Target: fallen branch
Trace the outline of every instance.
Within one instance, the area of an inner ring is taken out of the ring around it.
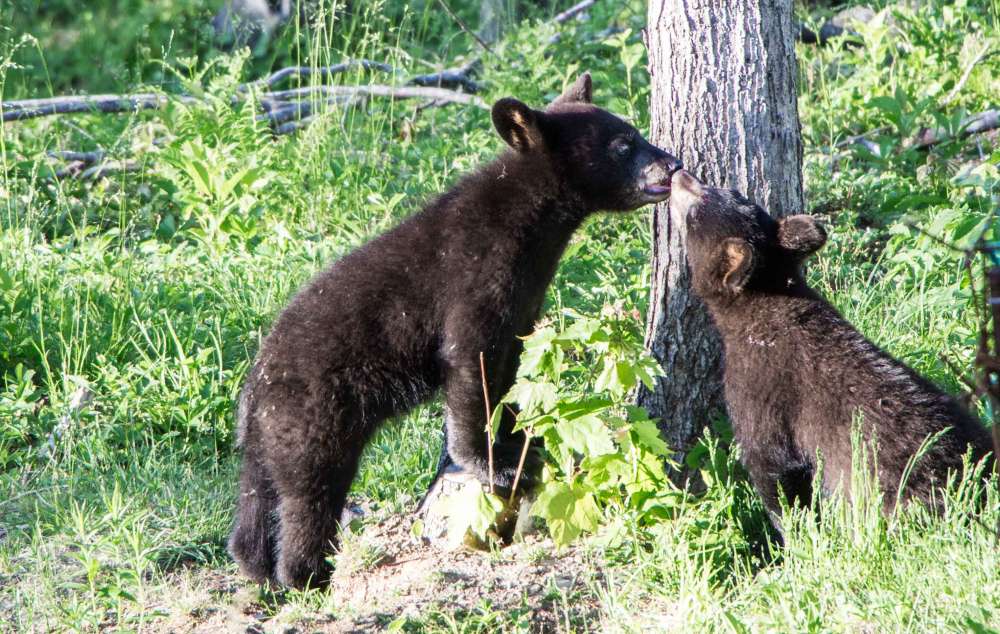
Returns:
[[[103,150],[98,150],[89,152],[69,151],[52,151],[48,153],[49,157],[60,159],[69,162],[76,162],[93,163],[102,160],[106,154]]]
[[[313,102],[306,101],[292,103],[287,105],[282,105],[256,117],[256,121],[269,123],[272,128],[293,120],[300,119],[311,118],[313,114]],[[333,99],[324,100],[319,104],[327,104],[337,101]]]
[[[76,96],[6,102],[1,104],[3,121],[17,121],[60,114],[133,112],[141,110],[163,108],[172,98],[184,103],[200,103],[197,98],[186,95],[170,96],[158,94]],[[268,92],[262,95],[262,107],[267,111],[284,109],[283,105],[273,103],[306,97],[315,94],[361,98],[376,96],[394,99],[430,99],[437,103],[455,103],[483,108],[487,107],[481,99],[469,94],[435,86],[393,86],[376,84],[357,86],[322,85]],[[432,74],[416,78],[422,82],[428,82],[445,75],[440,72],[437,77]],[[457,80],[460,71],[452,71],[451,77]]]
[[[64,168],[56,171],[53,176],[57,179],[74,178],[82,180],[95,180],[115,174],[129,172],[136,172],[142,170],[142,164],[133,160],[102,161],[95,165],[84,161],[73,161]]]
[[[295,120],[293,120],[283,124],[279,125],[274,128],[274,134],[279,136],[282,135],[286,135],[308,126],[315,120],[315,116],[314,115]]]
[[[335,104],[348,105],[358,104],[371,97],[384,97],[392,99],[419,99],[423,101],[418,110],[454,103],[488,109],[488,105],[474,94],[483,87],[471,77],[481,63],[480,58],[474,58],[463,66],[411,77],[401,86],[384,85],[346,86],[329,85],[307,86],[277,91],[270,90],[288,78],[314,77],[324,80],[349,70],[358,68],[395,74],[395,69],[387,63],[365,59],[349,60],[339,64],[320,67],[296,66],[279,69],[266,77],[239,85],[232,105],[242,103],[253,89],[262,89],[258,94],[258,105],[262,112],[256,117],[257,121],[268,123],[275,135],[289,134],[309,125],[315,118],[318,106]],[[53,115],[87,113],[121,113],[164,108],[172,100],[187,104],[202,103],[200,99],[190,95],[174,95],[141,93],[132,95],[82,95],[0,102],[2,121],[18,121]],[[48,155],[67,162],[66,166],[54,172],[55,179],[74,178],[96,179],[109,174],[139,170],[142,166],[135,161],[105,161],[106,155],[103,151],[84,152],[58,151]],[[579,15],[596,4],[598,0],[584,0],[551,18],[552,23],[561,24]]]
[[[596,4],[596,0],[584,0],[553,17],[552,21],[557,24],[561,24],[582,13]]]
[[[323,107],[336,104],[348,107],[372,96],[380,96],[395,99],[422,99],[427,102],[418,107],[422,109],[450,103],[459,103],[484,108],[488,107],[479,97],[441,88],[412,86],[396,87],[381,85],[362,86],[313,86],[268,93],[267,100],[261,102],[263,112],[255,117],[258,122],[267,123],[275,135],[286,135],[306,127],[315,120],[316,112]],[[50,157],[66,161],[67,165],[53,173],[56,179],[77,178],[84,180],[93,180],[116,173],[140,171],[143,164],[133,160],[108,161],[106,153],[102,149],[88,152],[72,151],[54,151],[49,153]]]
[[[396,72],[390,64],[364,59],[352,60],[336,65],[320,67],[297,66],[283,68],[262,79],[242,84],[237,88],[241,92],[245,92],[251,88],[263,86],[270,88],[290,77],[318,77],[322,80],[326,80],[335,75],[356,68],[362,68],[366,70],[377,70],[390,73]]]
[[[966,117],[960,122],[959,131],[955,133],[945,128],[922,128],[913,140],[903,146],[903,150],[912,149],[926,149],[934,145],[957,138],[964,138],[996,129],[1000,129],[1000,109],[993,109]],[[888,128],[882,126],[864,134],[849,136],[835,144],[834,148],[842,148],[854,145],[864,146],[868,151],[877,156],[881,156],[881,147],[869,138],[883,132]]]
[[[163,108],[171,98],[186,103],[198,102],[196,98],[185,95],[171,97],[161,94],[145,93],[132,95],[100,95],[66,96],[50,98],[5,102],[1,104],[3,122],[16,121],[59,114],[92,113],[90,112],[108,113],[133,112],[142,110]]]
[[[411,77],[407,83],[408,85],[423,86],[431,86],[449,88],[460,88],[469,93],[478,93],[482,88],[481,84],[471,79],[471,75],[478,68],[481,63],[479,59],[475,59],[458,69],[446,69],[439,72]]]
[[[964,138],[976,134],[1000,128],[1000,109],[993,109],[984,112],[968,116],[961,121],[959,133],[955,134],[944,128],[931,129],[925,128],[920,131],[910,146],[917,149],[923,149],[954,138]]]
[[[441,103],[456,103],[489,109],[486,102],[476,96],[452,90],[427,86],[388,86],[381,84],[371,84],[364,86],[308,86],[267,93],[267,98],[282,101],[307,99],[315,95],[330,97],[349,97],[348,102],[369,97],[387,97],[391,99],[428,99]]]

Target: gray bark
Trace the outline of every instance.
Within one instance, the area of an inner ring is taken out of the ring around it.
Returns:
[[[801,174],[802,146],[796,99],[795,37],[791,0],[649,0],[646,38],[652,87],[651,102],[652,142],[682,158],[687,170],[709,185],[739,190],[775,216],[798,213],[804,209]],[[724,411],[720,379],[721,344],[702,304],[691,292],[685,254],[685,220],[665,203],[656,207],[653,218],[653,285],[647,320],[646,344],[667,372],[652,391],[640,389],[637,402],[658,418],[668,440],[678,451],[686,452],[715,413]]]

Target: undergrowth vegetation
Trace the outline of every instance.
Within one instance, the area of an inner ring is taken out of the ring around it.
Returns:
[[[268,325],[295,289],[324,264],[386,229],[501,148],[485,109],[372,99],[360,106],[328,108],[296,134],[274,136],[249,103],[232,104],[239,85],[287,64],[319,66],[362,57],[387,62],[396,72],[356,69],[335,77],[343,84],[388,83],[480,57],[484,101],[510,95],[540,106],[584,69],[593,72],[596,102],[648,129],[648,81],[643,44],[644,2],[596,2],[587,19],[556,27],[544,19],[570,3],[530,8],[486,53],[432,0],[323,3],[253,51],[224,52],[214,47],[209,23],[220,2],[45,2],[15,0],[0,7],[0,96],[8,100],[73,92],[158,92],[199,96],[201,101],[132,114],[53,117],[0,125],[0,630],[155,630],[171,610],[171,589],[182,571],[236,572],[224,549],[235,497],[234,404],[241,381]],[[773,546],[765,514],[739,468],[725,421],[719,421],[687,460],[703,477],[705,491],[679,490],[665,476],[664,447],[641,411],[627,407],[629,389],[657,372],[639,352],[649,286],[649,211],[591,219],[569,247],[548,297],[543,323],[527,348],[520,383],[507,398],[522,408],[521,424],[543,438],[550,459],[540,513],[557,541],[586,549],[603,575],[583,592],[598,604],[600,628],[759,631],[1000,630],[999,498],[996,483],[978,502],[969,482],[954,482],[940,518],[911,507],[885,519],[874,490],[852,507],[835,498],[790,514],[783,550]],[[960,135],[962,118],[1000,105],[1000,2],[880,2],[881,15],[850,37],[852,45],[798,46],[808,211],[825,219],[832,239],[811,265],[810,278],[862,332],[951,392],[963,388],[955,369],[970,369],[979,335],[970,280],[959,251],[982,233],[997,241],[994,213],[1000,198],[1000,144],[995,133]],[[369,445],[352,495],[380,513],[409,513],[430,482],[440,445],[441,405],[434,402],[385,427]],[[436,611],[393,622],[405,630],[489,631],[530,628],[530,619],[481,607],[468,612]],[[139,167],[96,179],[56,178],[62,164],[50,152],[96,150]],[[266,609],[315,608],[315,598],[292,592]],[[946,131],[951,139],[923,148],[913,142],[926,129]],[[803,5],[800,19],[817,26],[831,11]],[[473,25],[478,12],[470,6],[455,9]],[[566,630],[595,627],[566,618]]]

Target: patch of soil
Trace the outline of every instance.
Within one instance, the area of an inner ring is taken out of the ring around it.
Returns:
[[[282,603],[280,597],[268,605],[258,589],[238,576],[207,570],[193,571],[201,600],[160,601],[160,607],[169,614],[153,628],[157,631],[184,633],[221,632],[379,632],[401,616],[415,619],[434,611],[447,614],[474,613],[487,604],[496,612],[525,614],[532,631],[553,631],[568,618],[583,630],[598,626],[598,603],[592,589],[603,580],[599,567],[582,549],[570,548],[557,552],[550,539],[529,535],[515,544],[491,553],[465,549],[447,550],[411,535],[412,517],[391,516],[365,526],[357,533],[345,533],[329,590],[313,598]],[[317,606],[307,610],[302,604]]]

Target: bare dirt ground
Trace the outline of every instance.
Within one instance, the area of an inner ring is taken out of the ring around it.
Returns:
[[[557,551],[551,541],[530,534],[524,540],[491,553],[468,550],[446,550],[411,535],[412,517],[394,516],[366,526],[359,533],[345,535],[330,592],[289,599],[264,593],[235,574],[202,568],[192,568],[177,572],[168,594],[153,601],[155,609],[166,616],[151,626],[151,631],[185,633],[232,632],[376,632],[410,619],[418,623],[429,614],[474,614],[485,606],[508,615],[514,614],[529,631],[596,630],[599,620],[594,588],[601,585],[602,573],[580,548]]]

